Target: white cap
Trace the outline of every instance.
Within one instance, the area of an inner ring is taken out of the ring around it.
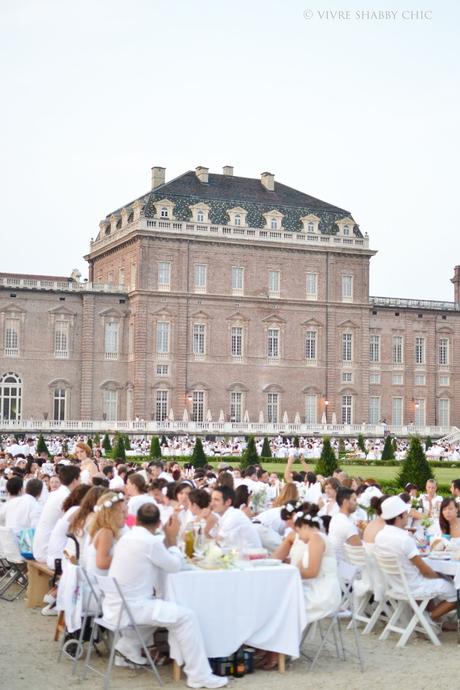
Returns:
[[[410,504],[405,503],[399,496],[391,496],[383,501],[381,505],[381,517],[385,520],[389,520],[394,518],[404,513],[409,512],[410,508]]]

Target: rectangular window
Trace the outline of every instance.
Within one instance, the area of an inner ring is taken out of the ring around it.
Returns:
[[[317,424],[317,395],[313,394],[307,394],[305,398],[305,424]]]
[[[118,359],[118,340],[119,326],[118,322],[114,321],[109,321],[105,326],[105,359]]]
[[[381,376],[380,372],[371,372],[369,376],[369,383],[377,385],[381,383]]]
[[[156,367],[156,374],[160,376],[167,376],[169,373],[169,365],[167,364],[158,364]]]
[[[159,261],[158,264],[158,291],[170,291],[171,285],[171,262],[165,261]]]
[[[403,364],[404,359],[403,358],[403,336],[393,336],[392,341],[392,360],[393,364]]]
[[[378,424],[381,418],[380,409],[380,405],[381,401],[380,397],[369,397],[369,424]]]
[[[415,365],[421,365],[425,364],[425,337],[415,337]]]
[[[342,333],[342,362],[352,362],[352,333]]]
[[[66,418],[66,389],[55,389],[53,399],[53,420],[60,421],[64,421]]]
[[[241,267],[232,267],[232,294],[242,295],[244,290],[244,269]]]
[[[342,405],[341,409],[342,415],[342,424],[352,424],[352,407],[353,399],[352,401],[353,396],[349,395],[342,395]]]
[[[425,403],[425,399],[416,399],[415,402],[415,409],[414,420],[415,426],[420,427],[425,426],[426,420],[426,414],[425,412],[426,408]]]
[[[403,385],[404,383],[404,375],[400,373],[393,373],[392,376],[392,385]]]
[[[195,292],[206,292],[207,284],[207,266],[203,264],[195,264],[194,271],[194,286]]]
[[[198,422],[204,422],[204,391],[193,391],[192,406],[192,420]]]
[[[280,297],[280,271],[269,271],[269,286],[268,284],[269,292],[269,297]]]
[[[19,319],[5,318],[4,341],[4,355],[10,357],[18,356],[19,352]]]
[[[205,356],[205,342],[206,328],[205,324],[194,324],[193,329],[193,354],[197,356]]]
[[[353,301],[353,276],[349,275],[342,275],[342,302],[349,302]]]
[[[155,420],[160,422],[166,420],[168,416],[168,390],[156,390],[155,409]]]
[[[170,351],[170,323],[163,321],[158,321],[156,329],[156,350],[157,354],[168,354]]]
[[[448,338],[440,338],[438,346],[438,361],[439,365],[449,365],[449,342]]]
[[[279,347],[279,329],[275,328],[269,328],[268,331],[267,349],[268,359],[279,359],[280,354]]]
[[[267,422],[275,424],[278,423],[279,413],[279,393],[267,393]]]
[[[392,426],[403,426],[403,397],[392,397]]]
[[[54,346],[54,354],[55,358],[64,359],[69,358],[69,322],[65,321],[55,321]]]
[[[306,273],[306,296],[307,300],[317,300],[318,294],[317,288],[318,286],[318,273]]]
[[[450,400],[447,398],[440,398],[438,401],[438,423],[440,426],[449,427],[450,425]]]
[[[118,392],[115,390],[104,390],[103,395],[103,413],[107,421],[117,421],[117,414]]]
[[[426,378],[425,374],[415,374],[414,380],[414,384],[417,386],[425,386],[426,384]]]
[[[306,332],[305,349],[305,357],[308,363],[316,363],[317,355],[317,331],[311,330]]]
[[[342,372],[342,383],[352,383],[353,379],[353,372],[349,371],[344,371],[346,372]]]
[[[370,363],[380,363],[380,335],[370,335]]]
[[[242,357],[243,353],[243,328],[239,326],[233,326],[231,329],[231,353],[232,357]]]
[[[240,392],[232,391],[230,394],[230,420],[233,422],[241,422],[243,413],[242,410],[242,404],[243,406],[242,398],[243,394]]]
[[[439,376],[439,386],[441,386],[445,387],[450,385],[450,377],[449,375],[441,374]]]

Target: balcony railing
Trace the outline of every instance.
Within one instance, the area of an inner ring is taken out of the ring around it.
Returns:
[[[77,293],[86,292],[97,292],[117,294],[122,293],[127,293],[128,289],[126,285],[118,285],[87,282],[65,281],[57,281],[33,279],[26,279],[11,277],[0,276],[0,287],[4,287],[16,289],[72,291]]]
[[[145,218],[141,218],[136,223],[132,223],[117,231],[91,242],[91,252],[96,250],[119,239],[135,230],[144,230],[164,232],[174,234],[181,233],[189,235],[218,237],[227,238],[232,237],[239,240],[259,240],[263,242],[271,242],[300,245],[329,245],[334,247],[338,245],[355,248],[369,249],[369,237],[344,237],[340,235],[330,235],[306,233],[302,231],[272,230],[264,228],[249,228],[238,226],[197,223]]]
[[[264,435],[271,436],[282,434],[289,436],[294,435],[308,437],[329,435],[335,437],[355,437],[361,434],[366,437],[382,438],[387,431],[400,438],[416,434],[423,437],[430,436],[434,438],[443,437],[457,439],[460,435],[459,430],[455,427],[447,426],[417,426],[413,425],[397,426],[385,426],[381,424],[328,424],[280,423],[214,421],[205,421],[199,422],[178,420],[150,421],[139,420],[135,421],[77,420],[0,420],[0,433],[30,432],[63,433],[84,433],[119,432],[135,434],[199,434],[240,436],[251,434],[260,436]]]
[[[380,307],[405,308],[414,309],[427,309],[447,311],[460,311],[460,304],[456,304],[455,302],[449,302],[430,300],[422,300],[401,298],[383,297],[370,296],[369,298],[371,306]]]

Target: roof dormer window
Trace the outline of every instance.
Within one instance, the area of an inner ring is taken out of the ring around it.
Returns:
[[[162,207],[160,213],[160,217],[163,218],[167,218],[169,217],[169,213],[167,208],[166,207]]]
[[[174,220],[174,212],[173,214],[175,204],[167,199],[165,198],[154,202],[155,208],[155,218],[166,221]]]
[[[307,215],[300,218],[300,222],[302,223],[302,227],[303,231],[309,235],[318,234],[319,230],[319,226],[320,218],[312,213]]]
[[[271,229],[273,230],[277,230],[278,228],[278,221],[275,219],[271,219],[270,226]]]
[[[204,213],[201,209],[197,211],[197,222],[199,223],[203,223],[204,221]]]
[[[235,214],[234,219],[234,225],[236,226],[240,226],[241,224],[241,215],[239,214]]]
[[[271,230],[283,230],[283,221],[284,215],[279,211],[275,209],[271,211],[267,212],[263,214],[265,221],[265,228]]]
[[[307,226],[307,230],[309,233],[313,233],[314,231],[314,224],[312,222],[308,222]]]
[[[343,235],[346,236],[350,236],[350,226],[347,224],[343,226]]]
[[[230,221],[230,225],[241,227],[247,227],[246,219],[247,211],[241,207],[233,207],[235,208],[228,209],[227,212]]]
[[[206,204],[200,203],[189,206],[192,213],[192,220],[196,223],[209,223],[209,215],[210,207]]]

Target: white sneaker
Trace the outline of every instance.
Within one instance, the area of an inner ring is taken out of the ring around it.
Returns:
[[[45,616],[57,616],[58,614],[57,608],[56,608],[55,604],[48,604],[41,610],[41,614]]]
[[[225,687],[228,683],[228,677],[222,677],[211,674],[206,681],[200,682],[187,681],[187,686],[190,688],[218,688]]]
[[[43,602],[47,604],[54,604],[56,601],[56,597],[50,593],[46,593],[43,598]]]
[[[132,648],[127,649],[123,643],[123,637],[116,645],[115,650],[127,661],[138,666],[140,665],[142,666],[148,663],[147,659],[140,654],[135,652]]]
[[[136,664],[133,663],[124,658],[123,656],[116,654],[115,657],[114,661],[114,665],[118,667],[123,667],[127,668],[134,669],[136,668]]]

